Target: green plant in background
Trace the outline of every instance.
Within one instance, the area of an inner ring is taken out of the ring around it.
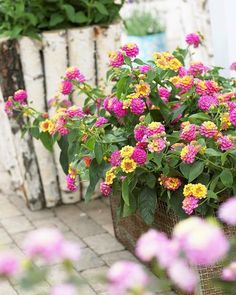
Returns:
[[[128,35],[139,36],[143,36],[153,34],[161,33],[165,31],[164,25],[163,25],[158,17],[158,14],[155,18],[150,12],[142,12],[138,10],[135,10],[130,17],[124,21],[125,28]]]
[[[39,32],[47,30],[65,28],[79,26],[77,27],[96,24],[108,25],[114,21],[119,17],[119,11],[124,2],[124,0],[118,2],[114,0],[40,0],[0,0],[0,36],[4,36],[12,38],[17,38],[20,36],[27,36],[35,38],[39,38]]]

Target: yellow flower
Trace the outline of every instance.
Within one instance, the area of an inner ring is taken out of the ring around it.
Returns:
[[[205,198],[207,194],[207,187],[204,185],[200,183],[196,184],[195,184],[193,188],[193,196],[200,199]]]
[[[178,71],[179,69],[182,65],[180,61],[176,58],[172,58],[168,63],[169,70],[170,69],[174,71]]]
[[[128,109],[130,106],[132,100],[130,99],[126,99],[128,100],[124,100],[123,103],[123,109]]]
[[[116,177],[113,171],[110,170],[106,172],[105,181],[105,182],[107,185],[111,185],[113,182],[113,181],[115,178]]]
[[[231,125],[230,119],[229,117],[229,113],[223,113],[222,115],[221,113],[220,121],[221,119],[221,124],[220,129],[223,130],[227,130]]]
[[[183,193],[185,197],[193,196],[194,184],[190,184],[192,183],[185,185],[184,188]]]
[[[70,163],[69,166],[68,173],[71,175],[69,176],[75,179],[76,178],[77,172],[76,168],[73,167],[72,163]]]
[[[187,155],[189,151],[188,152],[188,147],[186,146],[184,147],[183,148],[181,151],[180,155],[181,159]]]
[[[45,120],[40,123],[40,128],[42,131],[43,132],[50,132],[52,129],[54,125],[52,121],[48,119]]]
[[[136,168],[137,166],[136,162],[132,159],[125,159],[123,160],[122,160],[121,164],[121,168],[125,173],[129,173],[133,172]]]
[[[130,146],[126,146],[122,148],[120,152],[121,152],[121,156],[124,158],[128,158],[132,156],[134,149],[134,147]]]
[[[136,85],[136,94],[139,96],[147,96],[149,95],[151,90],[150,89],[150,85],[148,83],[141,81],[140,82],[140,83]]]

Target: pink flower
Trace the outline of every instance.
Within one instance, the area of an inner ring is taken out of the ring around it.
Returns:
[[[146,106],[144,102],[141,98],[135,98],[133,99],[132,99],[130,107],[131,112],[135,114],[136,115],[141,115],[144,111]]]
[[[67,188],[68,190],[74,192],[75,190],[76,192],[78,188],[77,187],[75,182],[76,182],[75,178],[73,177],[69,174],[66,176]]]
[[[218,92],[219,92],[220,88],[216,82],[212,80],[198,80],[196,87],[196,90],[197,94],[202,95],[213,95]]]
[[[22,102],[26,100],[28,96],[26,91],[21,89],[15,92],[13,97],[15,101]]]
[[[201,135],[208,138],[211,138],[217,135],[218,131],[217,127],[214,123],[210,121],[205,121],[207,122],[203,122],[202,125],[201,125],[199,130]]]
[[[230,263],[229,266],[225,267],[222,272],[221,278],[226,281],[236,281],[236,261],[234,261]]]
[[[72,102],[68,99],[64,99],[60,102],[60,106],[63,108],[68,108],[72,106]]]
[[[78,295],[78,293],[77,289],[74,285],[67,283],[69,284],[63,284],[57,285],[53,287],[52,288],[50,294],[51,295]]]
[[[134,136],[136,141],[142,141],[145,135],[146,135],[147,127],[144,125],[137,125],[134,130]]]
[[[98,127],[102,126],[108,122],[108,120],[104,117],[99,117],[95,123],[95,126]]]
[[[236,108],[232,108],[230,111],[230,121],[235,127],[236,125]]]
[[[128,112],[126,108],[125,110],[123,107],[123,102],[117,99],[115,100],[113,100],[113,111],[117,117],[121,118],[127,115]]]
[[[236,68],[236,62],[232,62],[234,63],[231,63],[230,68],[230,70],[234,70],[235,72]]]
[[[185,213],[189,215],[191,215],[193,213],[194,209],[196,209],[198,207],[199,199],[196,198],[192,196],[184,198],[184,199],[182,203],[182,207]]]
[[[8,277],[15,275],[19,270],[20,266],[18,261],[14,255],[12,253],[8,252],[0,252],[0,276],[10,276]]]
[[[4,109],[4,110],[8,116],[11,116],[13,113],[14,105],[13,107],[13,102],[10,98],[5,102]]]
[[[108,97],[105,98],[104,101],[103,105],[105,110],[109,112],[112,112],[113,110],[113,106],[115,102],[117,102],[118,99],[115,97],[112,98],[108,96]]]
[[[145,74],[151,69],[151,66],[149,65],[144,65],[146,64],[142,65],[139,67],[140,73]]]
[[[162,100],[166,103],[168,102],[168,99],[170,95],[170,91],[168,89],[164,87],[160,87],[158,91],[159,91],[159,94]]]
[[[122,295],[126,294],[127,291],[138,290],[142,291],[141,290],[146,286],[148,282],[148,278],[141,265],[133,262],[125,261],[121,261],[117,262],[109,269],[107,277],[108,279],[108,285],[109,293],[115,295]]]
[[[178,254],[178,245],[174,242],[168,239],[166,235],[157,231],[153,229],[150,229],[150,230],[141,236],[138,241],[136,245],[135,253],[142,261],[146,262],[150,262],[153,258],[157,259],[161,267],[165,268],[169,266],[176,258]]]
[[[180,222],[174,229],[174,237],[179,241],[181,248],[184,252],[190,263],[196,265],[204,265],[206,266],[213,265],[221,260],[226,254],[229,248],[229,243],[223,231],[217,224],[212,222],[208,222],[198,217],[192,217]]]
[[[162,138],[155,138],[155,139],[151,141],[148,145],[148,149],[150,152],[154,152],[161,153],[166,147],[166,140]]]
[[[178,73],[181,78],[185,76],[186,74],[187,76],[187,70],[182,66],[181,66],[178,71]]]
[[[79,245],[76,243],[68,241],[66,241],[63,243],[61,257],[59,257],[63,260],[67,260],[71,261],[76,262],[79,260],[81,253],[81,251]]]
[[[105,182],[101,182],[100,187],[100,192],[106,197],[110,196],[112,192],[112,190],[111,186],[107,185]]]
[[[195,124],[187,124],[181,131],[180,138],[183,140],[190,142],[196,139],[197,133],[197,128]]]
[[[196,63],[192,63],[189,68],[187,72],[190,75],[195,76],[193,77],[200,75],[204,73],[208,70],[208,66],[207,68],[203,63],[199,62],[194,62]]]
[[[120,151],[115,151],[113,152],[112,152],[110,160],[110,162],[113,167],[118,166],[121,164],[121,156]]]
[[[137,45],[133,43],[131,43],[124,45],[122,48],[122,49],[126,54],[128,57],[132,58],[136,57],[139,53],[139,49]]]
[[[149,124],[147,130],[147,134],[148,136],[161,135],[165,134],[165,128],[163,124],[159,122],[153,122]]]
[[[195,160],[196,154],[197,156],[198,151],[194,145],[189,144],[187,145],[182,149],[180,154],[181,158],[182,161],[187,164],[192,164]]]
[[[42,228],[37,230],[36,230],[28,234],[24,242],[24,248],[27,255],[31,258],[40,257],[44,259],[48,262],[52,262],[56,261],[61,257],[64,241],[64,239],[60,232],[56,229],[50,228],[52,229]]]
[[[220,136],[217,140],[217,142],[221,150],[224,151],[228,150],[234,147],[234,143],[230,140],[228,136],[224,135],[226,136]]]
[[[78,68],[76,67],[69,67],[66,71],[65,75],[68,80],[77,80],[80,76],[80,72]]]
[[[170,278],[178,287],[186,292],[194,292],[197,286],[199,280],[198,276],[189,266],[183,259],[177,259],[172,263],[168,269],[168,274]]]
[[[196,49],[199,45],[200,43],[201,45],[201,39],[199,35],[200,34],[195,33],[191,33],[187,35],[186,34],[186,38],[185,40],[188,45],[193,45]]]
[[[63,80],[61,83],[60,88],[61,93],[64,95],[69,95],[72,91],[73,86],[71,82],[67,80]]]
[[[133,152],[132,157],[132,158],[137,164],[141,165],[145,164],[145,163],[147,159],[147,154],[143,149],[136,147]]]
[[[236,225],[236,213],[235,215],[236,209],[236,196],[230,198],[222,204],[221,205],[219,208],[218,212],[218,216],[221,220],[227,224],[232,225]]]
[[[81,107],[73,106],[71,107],[64,112],[71,118],[75,117],[79,117],[81,118],[85,116],[85,113],[83,111]]]
[[[113,51],[109,53],[109,58],[110,66],[118,68],[121,67],[124,63],[124,57],[122,52],[120,51]]]
[[[214,106],[218,106],[219,102],[217,98],[213,96],[205,95],[204,95],[200,97],[198,101],[198,105],[199,109],[203,110],[204,111],[209,111],[210,109],[216,107]]]

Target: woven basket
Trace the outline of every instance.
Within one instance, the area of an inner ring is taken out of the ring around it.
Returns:
[[[114,195],[111,199],[111,207],[113,222],[114,229],[116,237],[128,250],[134,253],[135,245],[138,238],[151,227],[145,224],[141,217],[137,214],[127,217],[119,219],[117,215],[117,209],[119,205],[120,198]],[[158,200],[158,205],[156,211],[154,223],[152,227],[167,234],[168,236],[172,236],[171,235],[173,228],[178,221],[178,218],[175,213],[171,210],[167,210],[167,205],[163,202]],[[197,295],[225,295],[218,289],[212,284],[211,279],[221,273],[222,265],[218,265],[213,267],[199,267],[198,270],[200,278],[200,288]],[[225,225],[224,230],[227,236],[231,237],[236,235],[236,227],[226,227]]]

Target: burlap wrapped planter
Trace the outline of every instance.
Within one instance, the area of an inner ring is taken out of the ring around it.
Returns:
[[[147,224],[145,224],[141,217],[137,214],[127,217],[120,219],[117,215],[117,209],[119,205],[120,197],[116,196],[112,196],[111,201],[111,207],[113,222],[114,229],[116,238],[130,251],[134,254],[135,245],[138,238],[145,232],[150,228]],[[171,210],[168,211],[165,203],[161,201],[158,201],[158,205],[156,211],[154,223],[151,227],[165,233],[170,237],[173,229],[173,228],[178,221],[179,220],[175,213]],[[222,265],[218,265],[213,267],[199,267],[198,270],[200,277],[201,282],[200,285],[200,290],[198,291],[198,295],[226,295],[212,284],[211,279],[221,273]],[[229,238],[236,235],[236,227],[231,227],[225,226],[224,230],[226,234]],[[236,258],[236,252],[235,255]]]

